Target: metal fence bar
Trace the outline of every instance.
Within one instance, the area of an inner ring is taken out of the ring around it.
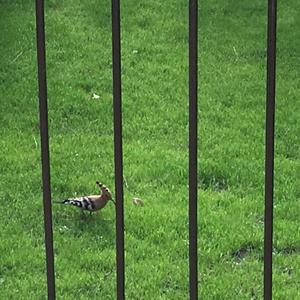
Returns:
[[[268,0],[268,11],[267,54],[267,84],[266,107],[266,124],[265,157],[265,209],[264,232],[264,299],[268,300],[272,299],[272,270],[273,226],[273,201],[274,179],[274,138],[275,116],[275,91],[276,79],[275,75],[276,65],[276,30],[277,8],[277,0]]]
[[[113,62],[113,96],[114,118],[114,148],[115,170],[115,180],[116,202],[116,255],[117,277],[117,300],[125,299],[125,279],[124,246],[124,212],[123,189],[123,165],[122,142],[122,116],[121,83],[121,53],[120,30],[120,0],[112,0],[112,40]]]
[[[37,44],[38,77],[39,93],[40,130],[41,142],[42,177],[43,185],[43,195],[44,217],[44,225],[45,239],[46,255],[47,277],[48,299],[50,300],[55,299],[55,283],[54,262],[53,243],[52,220],[51,198],[50,175],[49,150],[48,119],[47,94],[46,71],[45,31],[44,18],[44,0],[36,0],[36,22]]]
[[[194,300],[198,299],[198,268],[197,245],[197,94],[198,78],[197,74],[198,70],[198,57],[197,53],[198,49],[198,0],[190,0],[189,3],[189,287],[190,299]]]

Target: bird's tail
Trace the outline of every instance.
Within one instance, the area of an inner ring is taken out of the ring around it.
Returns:
[[[52,201],[52,203],[61,204],[65,204],[65,200],[62,200],[58,201]]]
[[[65,200],[53,201],[53,203],[60,204],[71,205],[76,206],[82,208],[83,206],[83,201],[78,199],[63,199]]]

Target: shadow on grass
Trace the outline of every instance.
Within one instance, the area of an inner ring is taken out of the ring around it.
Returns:
[[[238,263],[240,262],[248,256],[251,255],[254,251],[258,252],[261,250],[258,245],[256,245],[252,242],[248,242],[240,247],[240,248],[231,252],[231,257]]]
[[[54,227],[58,229],[59,234],[66,234],[73,237],[78,238],[87,238],[91,241],[94,240],[96,241],[101,240],[107,246],[114,247],[115,239],[115,220],[112,218],[107,219],[106,215],[111,216],[111,214],[107,214],[104,212],[97,212],[90,215],[87,213],[83,213],[79,211],[72,212],[61,212],[57,214],[54,219]]]
[[[264,249],[263,248],[263,244],[259,245],[258,243],[249,242],[244,244],[239,248],[231,252],[231,257],[236,263],[240,263],[241,262],[248,257],[253,257],[260,261],[263,261],[264,259],[263,253]],[[276,245],[273,249],[273,254],[278,255],[288,256],[300,253],[300,247],[291,245],[290,246],[280,247],[276,247]]]

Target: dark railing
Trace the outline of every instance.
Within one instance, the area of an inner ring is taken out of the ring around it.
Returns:
[[[273,229],[273,201],[274,179],[274,136],[275,114],[275,88],[276,80],[275,76],[276,56],[276,30],[277,8],[277,0],[268,0],[268,20],[267,43],[267,84],[266,107],[266,135],[265,146],[266,147],[265,154],[265,207],[264,230],[265,228],[264,237],[264,299],[272,299],[272,263]]]
[[[190,0],[189,3],[189,282],[190,300],[197,300],[198,296],[198,264],[197,253],[198,249],[197,244],[197,192],[198,188],[197,181],[197,128],[198,124],[197,119],[198,112],[197,105],[198,83],[198,39],[198,0]]]
[[[265,195],[264,244],[264,300],[272,299],[272,260],[273,238],[273,211],[274,167],[274,137],[275,103],[275,70],[276,48],[276,26],[277,0],[268,0],[267,68],[266,109]],[[189,0],[189,280],[190,300],[198,299],[197,213],[197,128],[198,58],[198,0]],[[113,69],[113,97],[114,119],[114,148],[115,170],[116,216],[116,248],[117,300],[125,299],[125,271],[124,248],[124,213],[123,190],[123,166],[122,143],[121,58],[120,27],[120,0],[112,0],[112,47]],[[36,0],[36,16],[37,50],[39,94],[41,149],[42,169],[44,216],[48,299],[55,299],[55,282],[51,200],[50,170],[49,149],[47,96],[46,69],[45,33],[44,18],[44,0]]]
[[[122,143],[122,130],[121,83],[121,60],[120,15],[120,0],[112,0],[112,41],[113,63],[113,97],[114,119],[114,148],[115,170],[115,182],[116,204],[116,254],[117,262],[116,260],[117,284],[117,299],[125,299],[125,277],[124,254],[124,216],[123,193],[123,166]]]
[[[52,219],[51,196],[50,173],[49,146],[48,123],[47,89],[46,74],[46,62],[45,39],[44,12],[44,0],[36,0],[36,21],[37,43],[38,76],[39,92],[40,129],[41,143],[42,172],[43,188],[44,221],[46,255],[47,275],[48,299],[55,299],[55,282],[54,263],[53,242]]]

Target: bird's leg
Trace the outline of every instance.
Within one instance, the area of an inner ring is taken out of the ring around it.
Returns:
[[[90,211],[90,218],[92,215],[92,211]]]
[[[85,220],[86,218],[86,216],[83,210],[81,210],[82,214],[81,212],[81,220]]]

